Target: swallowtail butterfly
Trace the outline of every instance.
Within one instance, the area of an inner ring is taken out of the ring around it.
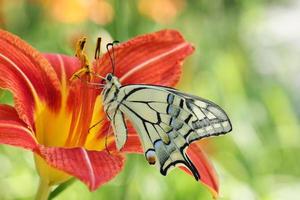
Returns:
[[[113,72],[106,75],[106,77],[97,76],[103,79],[103,84],[99,84],[104,88],[101,93],[105,111],[113,129],[116,143],[117,149],[122,149],[127,139],[127,131],[126,120],[129,120],[132,124],[139,136],[144,150],[145,156],[149,164],[155,164],[160,170],[161,174],[165,175],[174,167],[178,165],[183,165],[189,169],[193,174],[196,180],[200,179],[200,175],[186,153],[187,147],[193,142],[206,137],[215,136],[229,132],[232,130],[231,122],[224,110],[214,103],[199,97],[184,93],[172,88],[160,86],[140,84],[128,85],[121,85],[119,80],[114,74],[114,61],[111,56],[108,46],[115,43],[108,43],[107,48],[112,62]],[[99,46],[99,42],[95,53],[99,56]]]
[[[209,101],[202,98],[184,93],[172,88],[150,85],[130,85],[122,86],[117,77],[110,73],[105,77],[105,84],[102,96],[104,104],[104,109],[112,125],[115,137],[117,148],[120,149],[124,146],[127,138],[127,131],[125,118],[130,121],[139,135],[142,143],[147,161],[151,164],[155,164],[159,167],[161,174],[166,175],[171,168],[179,164],[183,164],[193,173],[194,177],[198,180],[200,176],[194,165],[190,160],[185,152],[189,144],[202,138],[212,136],[216,136],[231,131],[231,124],[229,119],[225,112],[217,105]]]

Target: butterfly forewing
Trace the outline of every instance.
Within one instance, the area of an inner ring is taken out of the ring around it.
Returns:
[[[148,85],[130,85],[120,87],[118,95],[115,100],[118,105],[116,113],[120,116],[120,112],[124,113],[125,117],[130,120],[140,137],[142,142],[146,158],[150,164],[155,164],[160,168],[160,172],[165,176],[171,168],[180,164],[186,166],[194,175],[197,180],[200,177],[192,162],[189,159],[185,152],[188,145],[193,142],[202,138],[226,133],[231,131],[231,124],[225,112],[217,105],[201,98],[183,93],[171,88]],[[120,144],[122,147],[124,139],[124,128],[119,128],[122,131],[117,131],[118,128],[116,128],[116,137],[123,141]],[[125,128],[124,117],[117,117],[114,123],[116,127],[119,124]],[[124,122],[115,122],[119,120]]]
[[[124,115],[120,110],[116,110],[116,111],[112,119],[112,124],[113,130],[115,137],[117,149],[120,150],[124,145],[127,139],[127,128],[125,120]]]

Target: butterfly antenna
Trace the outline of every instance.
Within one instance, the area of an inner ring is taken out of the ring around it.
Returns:
[[[114,48],[113,48],[115,44],[119,43],[119,41],[113,41],[112,43],[108,43],[106,46],[107,51],[109,55],[112,65],[112,74],[114,74],[115,70],[115,59]],[[111,46],[112,52],[112,56],[109,48],[109,47]]]

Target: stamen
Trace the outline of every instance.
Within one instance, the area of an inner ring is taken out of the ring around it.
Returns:
[[[86,42],[86,37],[83,37],[81,38],[77,41],[76,48],[75,56],[82,62],[82,67],[87,67],[88,69],[89,65],[89,64],[87,56],[84,51]]]
[[[95,60],[99,59],[101,51],[101,40],[100,36],[97,40],[95,52],[95,58],[94,56]]]
[[[84,51],[85,50],[86,38],[87,37],[82,37],[82,38],[78,40],[76,46],[76,50],[75,55],[81,62],[82,67],[72,75],[70,79],[71,81],[82,76],[84,74],[91,74],[101,79],[104,79],[105,81],[105,77],[102,76],[97,73],[92,71],[89,66],[90,66],[89,63],[87,56]],[[101,39],[102,38],[98,38],[96,46],[95,55],[95,59],[99,59],[100,55]]]
[[[73,74],[70,79],[71,81],[75,79],[76,78],[81,77],[83,74],[88,73],[90,72],[89,63],[87,56],[84,51],[86,42],[86,37],[83,37],[78,40],[76,45],[75,56],[80,60],[81,64],[81,69],[80,69]]]

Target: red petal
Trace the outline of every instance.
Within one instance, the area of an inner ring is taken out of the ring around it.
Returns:
[[[68,79],[69,80],[74,72],[80,69],[81,65],[79,60],[76,57],[68,56],[60,54],[44,54],[44,56],[49,62],[54,69],[61,83],[63,83],[65,80],[67,84],[68,83],[69,83]]]
[[[178,31],[171,30],[165,30],[141,36],[140,36],[114,47],[115,55],[115,75],[120,78],[120,80],[124,85],[129,84],[154,84],[168,86],[173,86],[178,82],[181,72],[181,65],[184,58],[192,53],[194,49],[191,45],[185,41]],[[112,71],[112,65],[107,53],[98,61],[96,71],[103,76]]]
[[[26,149],[34,150],[37,146],[37,144],[32,132],[28,129],[25,123],[19,118],[17,113],[15,109],[13,107],[6,105],[0,105],[0,143],[2,144],[6,144],[25,148]]]
[[[87,184],[90,190],[96,190],[98,187],[114,178],[117,174],[121,171],[124,164],[124,157],[120,154],[115,154],[114,152],[100,151],[88,151],[83,148],[74,148],[70,149],[50,147],[46,147],[40,146],[40,155],[45,159],[47,163],[54,167],[70,174],[76,177],[82,181]]]
[[[123,148],[122,147],[122,152],[133,153],[143,153],[143,149],[141,144],[140,139],[138,135],[133,127],[129,121],[127,121],[127,132],[128,130],[127,140]]]
[[[216,197],[218,196],[219,188],[218,178],[214,169],[212,165],[203,151],[202,151],[199,143],[194,143],[189,146],[187,150],[187,154],[197,169],[199,173],[201,178],[200,181],[206,185],[210,190],[213,196]],[[181,168],[189,174],[192,175],[190,171],[185,168]]]
[[[33,126],[33,112],[36,101],[42,100],[47,103],[49,107],[55,109],[59,107],[60,103],[59,81],[58,80],[54,70],[44,57],[37,51],[25,42],[16,36],[0,29],[0,87],[9,89],[14,94],[16,107],[21,119],[25,121],[29,125]]]

